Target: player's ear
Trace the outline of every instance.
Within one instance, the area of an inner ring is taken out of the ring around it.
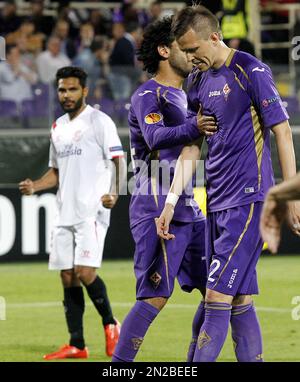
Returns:
[[[84,87],[83,90],[83,96],[86,97],[87,97],[87,96],[89,92],[89,88],[88,87]]]
[[[219,43],[221,39],[221,35],[217,32],[213,32],[210,36],[210,40],[211,40],[213,44],[215,44]]]
[[[166,45],[159,45],[157,48],[159,55],[166,59],[169,58],[170,51],[170,47],[169,49]]]

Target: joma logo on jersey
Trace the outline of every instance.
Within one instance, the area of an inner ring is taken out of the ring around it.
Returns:
[[[221,91],[219,90],[217,91],[210,91],[209,96],[209,98],[219,96],[221,95]]]
[[[237,273],[238,273],[238,269],[234,269],[228,284],[227,286],[228,288],[232,288],[232,286],[236,277]]]
[[[150,124],[154,124],[160,122],[163,118],[161,114],[155,113],[149,113],[151,114],[146,115],[144,119],[145,121],[145,123]]]

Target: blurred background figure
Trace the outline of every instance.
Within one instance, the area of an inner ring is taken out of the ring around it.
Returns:
[[[54,82],[56,71],[62,67],[67,66],[71,64],[70,60],[65,54],[61,53],[61,42],[59,38],[54,36],[50,37],[47,43],[47,50],[39,54],[36,61],[39,78],[41,82],[46,83],[50,83]]]
[[[8,45],[6,48],[6,52],[7,60],[0,63],[0,100],[12,100],[20,104],[22,101],[34,98],[33,97],[32,88],[31,86],[37,82],[37,74],[31,70],[21,62],[21,57],[19,48],[15,45]]]
[[[30,15],[28,19],[33,22],[35,26],[35,30],[44,34],[48,37],[52,32],[54,24],[54,20],[52,16],[48,16],[44,15],[44,1],[42,0],[31,0],[30,3],[31,8],[30,11]]]
[[[57,37],[61,40],[61,45],[60,52],[72,59],[75,57],[76,53],[76,47],[73,39],[71,39],[69,35],[70,29],[70,25],[68,21],[63,19],[59,19],[56,23],[54,27],[53,36]]]
[[[218,13],[219,17],[221,20],[221,27],[223,35],[224,41],[229,47],[247,52],[255,56],[255,52],[253,44],[248,40],[249,20],[249,0],[221,0],[221,9]]]
[[[6,35],[6,44],[17,44],[20,39],[24,42],[26,41],[26,49],[35,54],[36,54],[43,50],[43,46],[46,36],[42,33],[36,31],[35,26],[33,22],[25,19],[17,30]]]
[[[149,23],[152,22],[156,21],[158,19],[162,18],[163,16],[162,1],[158,0],[151,2],[149,9]]]
[[[4,2],[4,5],[1,11],[0,18],[0,35],[3,36],[7,35],[8,33],[13,32],[19,28],[21,23],[21,19],[17,14],[17,9],[16,4],[14,0],[8,0]]]
[[[141,70],[137,63],[135,52],[139,44],[142,32],[140,25],[136,22],[131,22],[124,27],[126,31],[123,36],[116,41],[109,59],[110,68],[110,72],[108,77],[114,100],[123,99],[129,99],[138,82],[139,78],[141,74]]]

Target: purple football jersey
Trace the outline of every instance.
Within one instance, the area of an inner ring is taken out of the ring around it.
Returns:
[[[207,138],[208,150],[205,166],[205,172],[207,192],[208,211],[213,212],[244,205],[259,201],[263,201],[267,191],[273,185],[274,181],[270,149],[270,128],[288,119],[288,116],[274,83],[271,71],[269,67],[251,55],[243,52],[232,50],[225,64],[217,70],[211,69],[206,72],[201,73],[197,70],[193,71],[189,78],[188,105],[188,113],[192,116],[197,114],[201,103],[203,108],[203,114],[215,116],[218,126],[217,134]]]
[[[195,116],[187,119],[187,99],[184,91],[176,88],[164,86],[151,79],[139,87],[132,97],[128,119],[130,128],[130,144],[135,177],[135,186],[130,205],[130,223],[132,227],[142,221],[159,216],[163,208],[168,191],[173,178],[177,159],[184,145],[200,137]],[[174,220],[184,222],[191,222],[204,219],[193,197],[192,180],[186,188],[184,193],[180,197],[175,209]]]

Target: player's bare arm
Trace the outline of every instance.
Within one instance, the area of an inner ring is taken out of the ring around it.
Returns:
[[[179,157],[176,164],[174,176],[173,181],[171,185],[165,206],[160,216],[156,221],[157,232],[160,237],[166,240],[174,239],[175,237],[173,234],[169,233],[169,226],[172,220],[174,213],[174,208],[179,197],[182,193],[188,183],[196,170],[197,164],[197,160],[199,160],[201,155],[201,147],[203,142],[203,138],[201,138],[194,144],[188,145],[183,148]]]
[[[281,226],[287,215],[287,201],[300,199],[300,172],[298,175],[270,189],[264,204],[260,222],[260,230],[263,238],[268,244],[269,249],[273,253],[277,252],[280,240]]]
[[[19,189],[22,194],[27,195],[31,195],[35,193],[36,192],[52,188],[57,186],[58,184],[58,170],[54,168],[50,168],[40,179],[33,181],[32,180],[28,178],[24,180],[19,183]]]
[[[292,134],[290,126],[287,120],[273,127],[272,130],[275,135],[278,152],[279,159],[282,173],[283,180],[288,180],[296,175],[296,163],[293,142]],[[300,201],[293,201],[288,203],[288,222],[290,227],[294,233],[300,236]]]
[[[119,196],[121,190],[125,182],[126,176],[126,163],[124,158],[122,157],[117,157],[112,160],[114,164],[115,171],[113,171],[113,176],[112,180],[110,193],[108,194],[103,195],[101,199],[102,203],[105,208],[112,209],[115,205]]]

